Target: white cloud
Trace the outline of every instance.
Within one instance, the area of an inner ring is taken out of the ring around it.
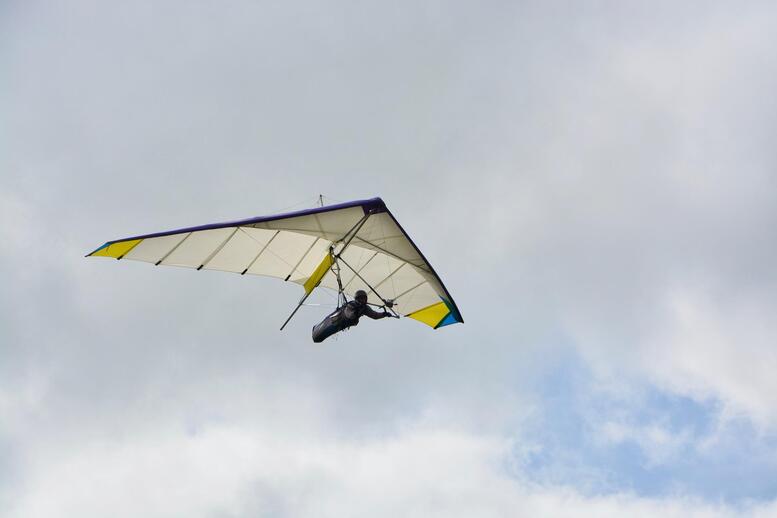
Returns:
[[[774,367],[777,363],[777,353],[773,346],[777,331],[770,304],[761,303],[749,297],[730,300],[713,305],[710,298],[690,292],[677,290],[669,299],[673,317],[666,327],[646,346],[643,364],[659,384],[677,392],[689,394],[702,398],[712,393],[726,403],[725,413],[730,417],[749,416],[762,426],[773,429],[777,422],[777,380],[774,375]]]
[[[508,446],[502,439],[425,426],[413,426],[392,437],[343,440],[299,430],[280,435],[257,428],[215,425],[191,436],[180,432],[150,433],[123,440],[106,438],[53,454],[27,453],[34,459],[10,517],[28,518],[70,516],[147,516],[151,518],[171,516],[377,516],[526,516],[610,516],[725,517],[746,514],[770,516],[777,512],[777,504],[771,503],[734,508],[677,496],[644,499],[630,494],[585,497],[570,487],[543,487],[508,475],[502,462]]]
[[[769,93],[775,86],[773,31],[774,7],[767,4],[752,4],[733,13],[729,8],[712,8],[698,17],[677,16],[665,19],[660,8],[628,34],[617,32],[617,45],[612,32],[602,32],[583,44],[592,52],[592,63],[573,78],[575,88],[568,88],[550,116],[562,128],[547,135],[537,164],[508,178],[491,176],[493,198],[514,197],[514,202],[495,204],[495,220],[511,224],[509,251],[518,267],[515,295],[536,321],[552,316],[601,379],[641,379],[700,400],[719,397],[730,411],[744,413],[764,425],[777,426],[772,372],[777,365],[773,345],[777,332],[769,315],[777,313],[774,227],[777,222],[773,154],[762,136],[773,133],[775,108]]]
[[[507,441],[530,415],[555,403],[531,383],[548,376],[555,354],[571,343],[599,380],[626,392],[645,383],[701,400],[721,399],[725,411],[775,427],[775,359],[774,194],[774,6],[769,3],[702,8],[671,3],[639,6],[455,5],[429,7],[362,4],[345,9],[236,3],[234,9],[69,2],[66,9],[26,2],[4,10],[0,64],[14,80],[3,87],[9,115],[0,122],[8,149],[1,156],[0,236],[5,285],[0,293],[0,484],[18,516],[324,515],[609,516],[691,516],[776,515],[774,504],[737,508],[688,498],[587,495],[585,479],[563,486],[537,485],[529,473],[504,469],[515,449]],[[435,333],[411,326],[367,326],[324,348],[308,346],[310,312],[283,335],[274,331],[298,296],[279,284],[80,259],[92,247],[124,235],[267,212],[320,191],[341,199],[381,193],[438,268],[462,307],[467,324]],[[704,436],[700,446],[662,422],[637,424],[604,407],[596,414],[607,442],[636,442],[654,465],[668,465],[685,447],[709,447],[716,438]],[[620,402],[633,417],[641,408],[627,393]]]

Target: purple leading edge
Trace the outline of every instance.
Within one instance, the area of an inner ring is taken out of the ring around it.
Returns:
[[[224,228],[238,226],[242,226],[257,223],[308,215],[323,213],[341,209],[356,207],[361,206],[366,213],[372,210],[374,213],[381,212],[387,212],[385,204],[381,198],[378,197],[366,200],[359,200],[332,205],[267,216],[262,216],[229,222],[215,223],[160,232],[123,238],[107,242],[96,250],[95,252],[114,243],[132,240],[169,236],[181,233]]]

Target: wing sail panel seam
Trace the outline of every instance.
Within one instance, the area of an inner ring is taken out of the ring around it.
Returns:
[[[263,253],[267,249],[270,244],[280,232],[278,229],[273,235],[261,248],[260,250],[254,258],[249,264],[242,272],[241,275],[244,275],[255,263]],[[247,236],[254,241],[261,245],[256,239],[247,232],[240,227],[237,227]]]
[[[174,252],[179,248],[181,244],[187,240],[193,233],[194,232],[190,232],[182,239],[169,251],[165,254],[164,254],[162,258],[158,260],[155,264],[157,266],[159,265],[165,260]]]
[[[202,269],[220,252],[238,231],[239,227],[235,227],[234,231],[208,256],[206,260],[203,261],[197,269],[198,270]]]

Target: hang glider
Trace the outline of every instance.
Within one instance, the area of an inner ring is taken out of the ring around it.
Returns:
[[[460,312],[438,275],[380,198],[372,198],[281,214],[187,228],[138,236],[108,242],[86,256],[144,261],[157,265],[186,267],[198,270],[216,270],[248,275],[265,275],[301,285],[305,289],[300,304],[317,288],[331,289],[344,297],[362,289],[368,293],[368,302],[436,328],[463,322]]]

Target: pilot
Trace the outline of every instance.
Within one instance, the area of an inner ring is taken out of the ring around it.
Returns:
[[[329,315],[320,323],[313,327],[312,334],[314,343],[319,343],[336,333],[358,324],[360,318],[365,315],[372,319],[381,319],[386,317],[393,316],[384,308],[383,312],[379,312],[372,309],[367,303],[368,296],[364,290],[358,290],[355,294],[354,300],[348,302],[342,307]]]

